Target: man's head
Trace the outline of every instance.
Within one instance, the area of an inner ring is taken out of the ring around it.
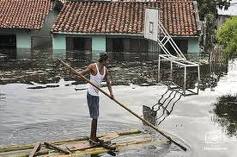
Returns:
[[[106,65],[108,62],[108,55],[105,53],[100,53],[100,56],[98,61],[104,65]]]

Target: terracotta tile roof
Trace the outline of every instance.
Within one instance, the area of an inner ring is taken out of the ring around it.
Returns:
[[[161,0],[156,2],[98,2],[100,1],[92,2],[69,2],[65,3],[54,25],[52,30],[54,33],[59,32],[65,32],[88,33],[111,33],[134,34],[141,34],[143,31],[144,14],[145,8],[159,8],[161,15],[161,20],[166,29],[168,30],[171,35],[184,36],[193,36],[197,34],[197,27],[195,14],[193,5],[192,0],[175,0],[171,1]]]
[[[49,11],[52,7],[52,5],[51,0],[0,0],[0,29],[3,28],[7,28],[7,29],[11,28],[24,29],[38,29],[42,28],[44,20]]]

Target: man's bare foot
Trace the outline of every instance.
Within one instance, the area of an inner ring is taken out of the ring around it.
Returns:
[[[100,142],[97,141],[92,139],[89,139],[89,142],[91,146],[96,146],[100,145]]]

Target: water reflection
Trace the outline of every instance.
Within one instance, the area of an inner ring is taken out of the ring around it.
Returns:
[[[0,77],[0,84],[4,84],[17,82],[22,83],[31,84],[31,82],[44,83],[57,83],[59,80],[59,76],[63,77],[67,80],[72,80],[70,72],[65,69],[65,68],[58,64],[55,57],[53,57],[51,52],[36,50],[31,52],[31,56],[23,59],[12,59],[5,62],[0,62],[0,68],[1,72]],[[156,81],[156,77],[151,77],[155,74],[153,68],[154,63],[151,59],[158,53],[125,53],[122,58],[116,58],[117,54],[112,52],[108,53],[111,59],[110,63],[109,68],[112,74],[114,80],[114,84],[127,84],[131,83],[140,84],[147,82],[151,83]],[[71,51],[66,53],[66,56],[56,56],[63,58],[73,67],[77,70],[85,68],[88,64],[97,60],[97,56],[89,52]],[[122,68],[125,71],[121,71]]]
[[[211,63],[209,64],[205,64],[201,65],[201,78],[200,87],[199,85],[200,90],[205,90],[206,88],[210,88],[212,91],[216,87],[218,82],[219,82],[220,78],[227,74],[228,70],[228,64],[218,63]]]
[[[2,94],[0,90],[0,101],[4,101],[6,98],[6,96],[3,92]]]
[[[220,124],[223,128],[225,128],[227,134],[231,136],[236,136],[237,134],[237,95],[225,95],[218,98],[218,102],[214,104],[215,106],[215,108],[213,110],[217,117],[214,120]]]
[[[32,84],[32,82],[43,83],[43,84],[52,83],[58,83],[61,76],[66,80],[72,80],[74,79],[69,71],[68,71],[57,62],[51,51],[34,50],[30,52],[30,56],[24,58],[18,59],[12,59],[5,62],[0,62],[0,84],[14,83],[16,82],[21,83]],[[153,85],[157,83],[158,75],[157,71],[158,67],[158,52],[126,52],[120,53],[112,52],[108,52],[110,59],[109,69],[114,85],[127,85],[131,84],[146,85]],[[206,65],[201,65],[201,81],[200,86],[202,90],[208,88],[212,88],[216,86],[219,79],[223,74],[227,72],[227,65],[223,64],[208,64]],[[85,68],[89,64],[97,60],[99,53],[95,52],[79,51],[67,51],[65,55],[61,54],[57,54],[57,57],[63,58],[68,63],[78,71]],[[183,84],[183,68],[173,66],[173,70],[172,79],[177,85],[182,86]],[[187,73],[187,89],[196,89],[197,78],[196,73],[193,69],[189,69]],[[161,70],[161,80],[169,80],[170,76],[169,65],[164,64]],[[74,84],[78,84],[83,83],[81,80]]]
[[[160,125],[173,111],[176,103],[181,99],[182,95],[182,94],[179,93],[179,91],[172,89],[168,86],[167,85],[167,89],[161,96],[158,100],[156,104],[155,104],[151,107],[144,105],[143,106],[143,117],[152,124],[155,125]]]

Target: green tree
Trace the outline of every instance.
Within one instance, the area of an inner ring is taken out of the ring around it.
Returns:
[[[216,22],[215,22],[218,16],[217,13],[217,7],[227,9],[230,5],[230,1],[232,0],[197,0],[199,11],[199,16],[201,21],[204,21],[203,30],[202,34],[201,35],[201,39],[200,46],[203,47],[204,51],[205,52],[209,52],[212,48],[214,45],[213,43],[215,38]]]
[[[211,14],[217,17],[217,7],[221,8],[221,9],[223,8],[228,9],[229,5],[230,7],[230,1],[232,0],[197,0],[199,11],[200,20],[204,20],[205,17],[209,14]]]
[[[227,19],[222,26],[219,27],[216,34],[217,38],[217,42],[222,46],[223,46],[224,52],[224,56],[227,58],[231,58],[237,55],[237,17],[232,17],[228,19]]]

